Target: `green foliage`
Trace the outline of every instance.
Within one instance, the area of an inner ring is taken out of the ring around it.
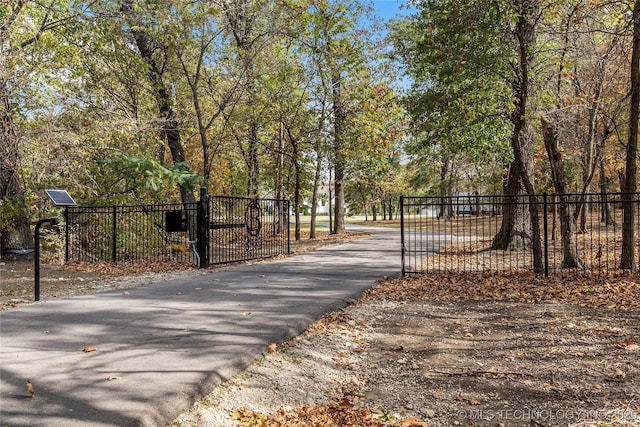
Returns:
[[[407,106],[412,118],[413,137],[409,140],[406,149],[408,153],[418,157],[434,151],[428,147],[436,147],[437,156],[466,158],[470,165],[480,165],[491,170],[505,163],[509,157],[509,140],[510,124],[508,118],[511,101],[511,92],[506,78],[510,64],[510,42],[504,38],[504,27],[509,20],[509,14],[504,2],[469,0],[460,1],[444,0],[418,2],[418,12],[406,21],[395,21],[392,35],[397,55],[405,65],[414,82],[406,97]]]
[[[167,168],[156,161],[132,156],[119,156],[110,161],[112,167],[119,170],[131,180],[142,183],[146,189],[153,192],[157,192],[167,185],[177,185],[191,190],[195,189],[196,185],[202,182],[201,177],[188,171],[184,164],[180,163],[175,164],[172,169]]]
[[[370,42],[373,38],[358,25],[368,6],[358,0],[219,2],[183,2],[172,0],[131,0],[133,15],[124,14],[120,2],[30,2],[7,46],[17,46],[49,11],[60,22],[39,35],[38,43],[18,52],[13,60],[16,88],[11,98],[18,121],[20,172],[27,198],[34,198],[42,187],[68,188],[80,203],[118,203],[176,199],[179,187],[191,189],[200,184],[225,194],[246,194],[252,166],[250,148],[257,151],[260,194],[280,194],[292,198],[295,181],[294,165],[300,166],[301,197],[310,196],[316,164],[334,165],[332,141],[331,80],[335,74],[342,79],[345,122],[343,151],[351,177],[367,187],[367,195],[387,192],[399,186],[390,183],[404,129],[404,113],[388,82],[393,76]],[[151,64],[141,59],[134,35],[136,30],[143,30],[154,40],[153,55],[168,93],[162,100],[171,106],[185,155],[185,163],[172,164],[165,131],[166,117],[159,116],[157,89],[150,78]]]
[[[0,201],[0,230],[6,229],[12,225],[14,218],[27,215],[22,204],[19,200],[5,196]]]

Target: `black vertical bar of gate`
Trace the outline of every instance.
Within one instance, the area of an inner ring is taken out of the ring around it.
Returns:
[[[544,277],[547,278],[549,277],[549,269],[548,246],[548,207],[547,194],[546,191],[543,195],[543,208],[544,242]]]
[[[404,225],[404,196],[400,196],[399,206],[400,210],[400,222],[401,244],[401,276],[405,276],[405,248]]]
[[[69,262],[70,251],[69,238],[69,206],[65,206],[64,220],[65,224],[65,263]]]
[[[112,262],[116,262],[117,260],[117,206],[115,205],[113,206],[112,215],[113,220],[112,225],[112,255],[111,253]]]
[[[198,268],[209,268],[209,200],[206,187],[202,187],[200,190],[200,199],[197,204],[197,229],[196,246],[200,262]]]

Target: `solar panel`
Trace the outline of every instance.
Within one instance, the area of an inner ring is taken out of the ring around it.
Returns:
[[[76,203],[66,190],[49,189],[45,189],[45,192],[47,195],[56,206],[76,206]]]

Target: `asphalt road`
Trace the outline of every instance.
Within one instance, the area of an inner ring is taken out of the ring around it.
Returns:
[[[270,342],[283,342],[298,335],[323,314],[340,308],[384,276],[397,276],[400,271],[400,242],[398,230],[375,228],[372,237],[270,262],[263,262],[197,276],[123,290],[106,292],[63,300],[45,301],[0,313],[0,426],[166,426],[179,414],[189,409],[195,400],[211,391],[221,382],[242,371],[265,352]],[[30,379],[36,392],[33,398],[27,390],[26,380]],[[86,346],[94,346],[96,351],[84,352]]]

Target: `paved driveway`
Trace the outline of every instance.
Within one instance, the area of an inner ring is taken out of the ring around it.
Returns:
[[[164,426],[223,381],[240,372],[267,349],[268,343],[285,341],[297,335],[324,313],[340,308],[384,276],[397,276],[400,270],[399,230],[375,229],[371,237],[271,262],[264,262],[197,276],[129,289],[127,294],[120,290],[55,301],[46,301],[0,313],[0,426]],[[36,394],[32,399],[26,389],[26,379],[32,380]],[[87,346],[95,346],[98,350],[86,353],[81,350]]]

